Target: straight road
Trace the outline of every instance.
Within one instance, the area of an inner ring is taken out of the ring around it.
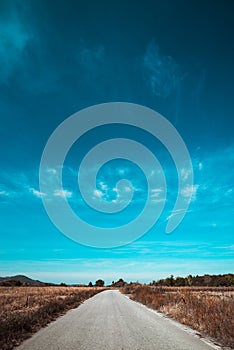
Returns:
[[[141,305],[127,298],[117,291],[104,291],[91,298],[77,308],[70,311],[59,319],[37,333],[30,339],[24,342],[17,350],[209,350],[217,348],[207,344],[200,339],[182,329],[173,322],[163,317]]]

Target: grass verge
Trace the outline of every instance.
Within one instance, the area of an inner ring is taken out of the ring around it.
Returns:
[[[104,290],[104,288],[91,288],[69,287],[0,287],[0,350],[10,350],[12,349],[34,333],[67,311],[78,306],[87,299]]]
[[[234,288],[202,288],[182,287],[179,288],[169,287],[133,286],[129,285],[121,289],[122,292],[130,295],[131,299],[135,300],[153,309],[155,309],[166,314],[172,318],[198,331],[204,336],[208,336],[222,346],[234,348],[234,292]]]

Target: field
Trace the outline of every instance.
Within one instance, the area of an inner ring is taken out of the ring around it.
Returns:
[[[76,307],[84,301],[104,289],[105,288],[58,287],[54,286],[48,287],[32,287],[0,287],[0,350],[9,350],[20,343],[42,327],[46,325],[51,321],[68,310]]]
[[[224,347],[234,348],[234,338],[233,334],[234,326],[234,287],[162,287],[132,284],[121,288],[122,292],[129,295],[133,300],[138,301],[152,308],[164,313],[170,317],[197,330],[203,336],[208,336]],[[76,307],[84,301],[99,292],[106,288],[70,287],[58,287],[54,286],[46,287],[32,287],[0,287],[0,350],[10,350],[44,326],[68,310]]]
[[[159,311],[164,313],[174,319],[200,332],[201,335],[210,337],[219,344],[227,347],[234,348],[234,287],[186,287],[158,287],[142,285],[136,286],[127,285],[121,289],[122,292],[129,295],[132,299]]]

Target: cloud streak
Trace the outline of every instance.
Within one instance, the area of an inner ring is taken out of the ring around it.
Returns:
[[[160,278],[164,278],[172,274],[177,275],[185,276],[189,274],[220,273],[227,272],[231,260],[227,259],[222,261],[202,258],[197,259],[192,258],[190,259],[169,257],[165,261],[165,258],[151,258],[147,260],[137,260],[132,258],[126,259],[113,258],[101,259],[64,259],[36,261],[30,260],[17,262],[17,266],[11,261],[1,261],[2,270],[1,273],[2,275],[23,273],[37,279],[47,281],[61,283],[59,282],[76,283],[83,282],[87,283],[91,280],[94,281],[102,277],[108,284],[113,280],[123,278],[128,281],[132,281],[149,282]]]
[[[46,194],[37,190],[33,188],[30,188],[29,191],[35,196],[39,198],[45,197],[46,195]]]
[[[5,5],[5,10],[0,15],[0,78],[2,83],[6,83],[7,81],[12,75],[16,68],[20,66],[20,62],[23,58],[23,56],[29,43],[33,39],[32,33],[28,29],[25,24],[24,12],[24,8],[21,4],[17,6],[16,2],[5,2],[3,6]]]
[[[181,195],[186,198],[192,193],[193,197],[189,210],[185,218],[186,227],[201,229],[217,230],[221,227],[227,231],[229,231],[233,224],[233,217],[232,213],[234,204],[233,193],[234,189],[232,176],[229,170],[232,163],[234,164],[233,154],[234,147],[208,154],[203,158],[197,158],[193,159],[195,178],[196,184],[192,187],[186,187],[181,190]],[[38,199],[38,204],[43,197],[47,200],[54,201],[61,199],[67,199],[74,210],[81,214],[89,221],[102,225],[106,219],[101,212],[90,213],[88,208],[80,194],[77,184],[77,174],[75,170],[70,167],[64,167],[63,186],[63,190],[55,190],[59,187],[53,186],[57,182],[57,169],[49,169],[47,173],[48,188],[48,192],[42,193],[38,188],[38,175],[36,171],[27,172],[9,173],[2,172],[0,176],[0,201],[13,206],[18,204],[24,200],[25,205],[31,205],[33,198]],[[138,216],[146,202],[147,192],[147,184],[143,177],[139,177],[139,174],[134,172],[134,168],[129,164],[124,170],[124,174],[115,173],[114,169],[107,167],[101,169],[96,182],[97,188],[90,189],[89,184],[83,184],[90,191],[90,195],[97,201],[115,203],[123,201],[124,193],[120,194],[116,185],[120,178],[126,177],[132,183],[132,187],[134,194],[130,205],[126,207],[126,212],[117,213],[112,218],[108,218],[111,227],[117,226],[118,222],[125,223],[133,219]],[[170,218],[172,208],[178,191],[176,178],[171,173],[170,167],[165,166],[165,172],[168,176],[167,183],[167,195],[165,207],[159,221],[162,225]],[[159,188],[154,188],[149,195],[149,200],[152,206],[156,206],[163,201],[162,190]],[[186,179],[187,173],[184,168],[182,176]],[[127,192],[131,189],[127,187],[121,189]]]
[[[180,83],[182,77],[180,71],[179,66],[171,56],[164,55],[161,51],[159,47],[153,39],[148,45],[145,52],[143,60],[143,68],[147,79],[151,87],[153,94],[159,97],[167,98],[172,92]]]

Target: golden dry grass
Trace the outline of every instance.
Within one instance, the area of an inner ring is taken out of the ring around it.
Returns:
[[[132,299],[140,302],[152,308],[164,313],[180,322],[189,326],[198,331],[204,336],[208,336],[223,346],[234,348],[234,287],[223,288],[191,287],[161,287],[139,286],[133,287],[127,286],[121,290],[124,294],[129,294]]]
[[[68,310],[76,307],[84,301],[104,289],[102,288],[61,287],[52,286],[50,287],[32,287],[0,287],[0,350],[9,350],[38,330]]]

